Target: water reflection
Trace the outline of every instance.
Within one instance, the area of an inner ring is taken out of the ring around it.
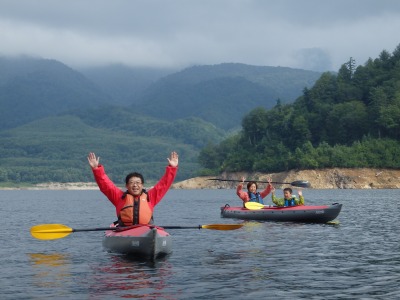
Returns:
[[[39,287],[45,287],[47,288],[52,287],[56,287],[58,288],[66,286],[66,280],[70,280],[71,275],[69,267],[71,264],[70,259],[66,255],[58,253],[47,254],[41,253],[27,253],[34,271],[34,284]]]
[[[161,297],[165,299],[164,289],[168,287],[167,279],[172,276],[172,265],[167,261],[167,257],[162,258],[155,261],[139,260],[120,255],[110,254],[102,265],[98,265],[93,268],[93,277],[90,281],[90,294],[97,299],[101,297],[107,298],[111,296],[125,298],[158,299]],[[168,299],[176,299],[172,297]]]

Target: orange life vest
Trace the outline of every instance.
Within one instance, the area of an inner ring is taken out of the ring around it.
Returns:
[[[148,201],[148,197],[146,192],[142,192],[139,198],[135,198],[129,194],[124,194],[122,200],[125,201],[124,205],[120,211],[118,218],[120,226],[129,226],[139,224],[149,224],[152,219],[152,211],[149,205]]]

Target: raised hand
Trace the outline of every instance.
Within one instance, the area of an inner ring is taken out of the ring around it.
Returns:
[[[94,169],[98,167],[99,163],[100,156],[96,158],[96,157],[95,153],[91,152],[90,152],[87,158],[90,166]]]
[[[170,166],[173,167],[177,167],[178,165],[179,159],[178,154],[175,151],[171,152],[171,153],[169,158],[167,158]]]

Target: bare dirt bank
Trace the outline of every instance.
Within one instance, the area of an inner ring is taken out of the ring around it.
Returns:
[[[218,178],[239,180],[243,176],[250,180],[255,180],[266,181],[268,176],[271,176],[273,181],[278,182],[292,182],[298,180],[306,180],[310,182],[312,188],[319,189],[396,189],[400,188],[400,170],[386,169],[366,169],[368,168],[352,169],[335,168],[331,169],[292,171],[268,174],[264,173],[227,173],[221,174]],[[227,182],[207,180],[214,177],[197,177],[173,184],[173,188],[180,189],[212,189],[235,188],[238,182]],[[278,187],[281,185],[275,185]]]
[[[197,177],[174,183],[172,189],[218,189],[235,188],[238,182],[227,182],[208,180],[216,177],[226,179],[239,180],[243,176],[249,180],[255,180],[266,181],[268,176],[271,176],[273,181],[278,182],[292,182],[298,180],[306,180],[310,182],[311,188],[320,189],[400,189],[400,170],[386,169],[366,169],[368,168],[352,169],[334,168],[332,169],[310,170],[292,171],[276,173],[246,173],[242,172],[234,173],[224,173],[219,176],[209,177]],[[51,182],[49,183],[43,183],[28,187],[24,187],[0,188],[0,190],[98,190],[98,185],[94,182],[89,182],[61,183]],[[282,185],[274,185],[279,188]]]

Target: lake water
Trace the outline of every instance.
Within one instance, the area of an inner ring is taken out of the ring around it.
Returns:
[[[309,190],[303,191],[307,204],[330,204],[336,202],[343,203],[338,225],[255,222],[247,222],[240,230],[228,231],[185,229],[168,230],[173,237],[173,253],[159,261],[151,262],[131,261],[102,249],[102,232],[76,232],[62,239],[47,241],[37,240],[31,237],[29,231],[31,226],[44,223],[61,223],[76,229],[108,226],[115,218],[114,208],[99,191],[0,191],[1,210],[0,245],[1,270],[0,279],[0,299],[112,299],[129,298],[152,299],[400,299],[400,259],[399,190]],[[170,225],[187,226],[216,223],[236,223],[242,221],[221,218],[219,208],[227,203],[233,206],[242,204],[233,190],[170,190],[155,210],[156,225],[166,226]]]

